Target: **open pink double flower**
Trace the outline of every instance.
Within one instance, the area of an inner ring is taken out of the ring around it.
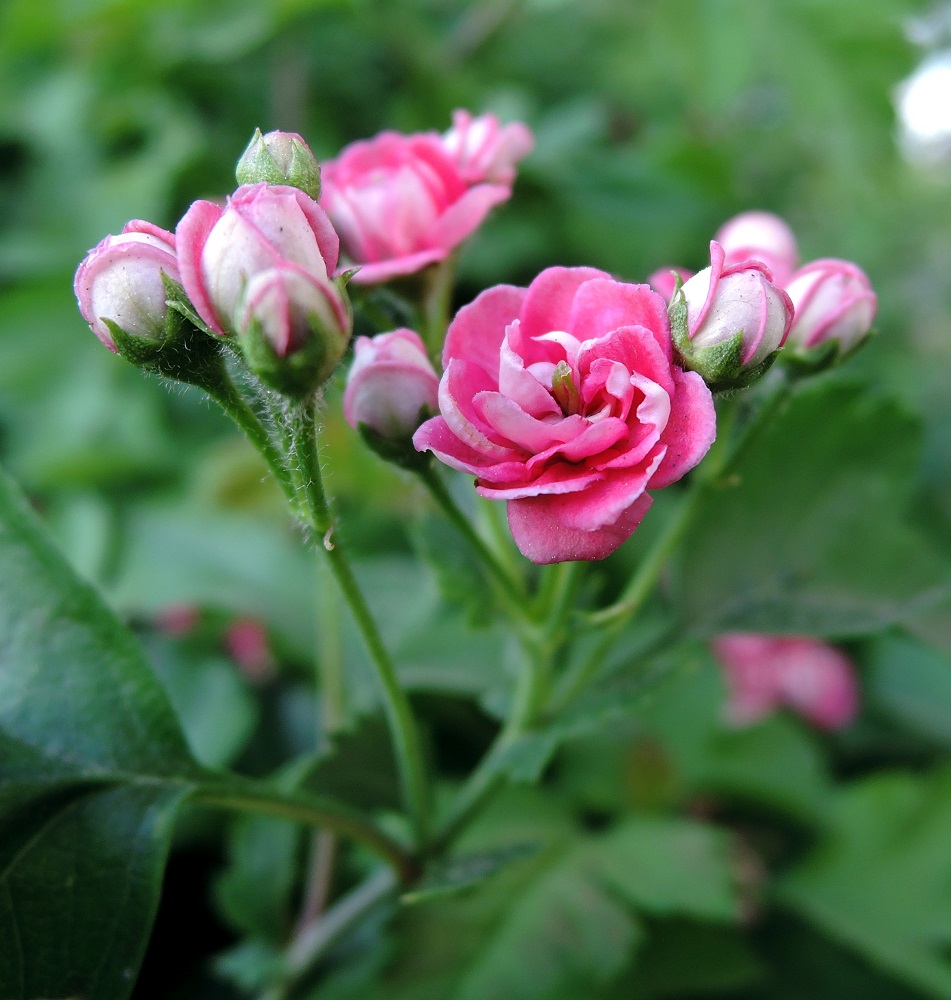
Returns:
[[[604,559],[632,534],[652,502],[647,491],[673,483],[699,462],[715,438],[715,415],[711,393],[699,376],[673,365],[666,302],[647,286],[621,283],[595,268],[555,268],[542,272],[527,289],[504,285],[489,289],[458,313],[449,328],[443,351],[444,372],[439,389],[440,414],[422,425],[413,438],[418,451],[430,450],[449,466],[474,475],[479,494],[507,502],[510,528],[521,552],[535,563]]]
[[[475,118],[457,111],[454,127],[444,137],[434,133],[401,134],[390,130],[347,146],[336,159],[323,162],[321,204],[332,220],[348,258],[361,269],[352,278],[357,284],[374,284],[413,273],[444,259],[481,224],[492,207],[510,198],[516,163],[532,148],[531,132],[522,124],[502,128],[492,116]]]

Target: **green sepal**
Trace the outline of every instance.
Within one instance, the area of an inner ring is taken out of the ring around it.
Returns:
[[[236,179],[240,185],[262,183],[274,185],[286,185],[296,187],[315,200],[319,199],[321,189],[320,168],[312,153],[300,142],[288,136],[282,141],[289,143],[291,150],[290,163],[283,169],[266,144],[261,130],[257,128],[236,167]]]
[[[872,337],[877,336],[878,330],[872,329],[851,348],[841,354],[838,340],[830,340],[809,349],[786,347],[782,353],[782,360],[794,377],[801,378],[813,375],[834,367],[854,357],[856,353],[866,345]]]
[[[129,334],[110,319],[104,319],[120,356],[131,364],[155,374],[200,387],[215,395],[228,383],[223,354],[223,339],[210,333],[196,316],[197,323],[188,318],[190,307],[181,286],[163,274],[169,305],[163,326],[156,337]]]
[[[432,456],[429,452],[420,452],[415,449],[410,438],[391,439],[384,436],[366,424],[359,423],[358,432],[366,445],[380,457],[409,471],[417,472],[425,468],[430,464]],[[427,407],[420,409],[419,425],[431,416]]]
[[[247,365],[264,384],[283,395],[296,399],[307,398],[328,379],[344,354],[350,335],[326,330],[322,324],[313,320],[309,321],[309,332],[301,346],[281,357],[257,320],[253,320],[246,331],[239,335],[238,340]]]

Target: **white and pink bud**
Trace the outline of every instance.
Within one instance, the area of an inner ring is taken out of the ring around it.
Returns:
[[[333,278],[340,242],[326,215],[313,199],[295,187],[262,183],[239,187],[224,207],[203,200],[193,204],[179,224],[176,235],[182,283],[199,317],[215,335],[238,336],[252,369],[273,388],[296,395],[310,391],[328,377],[346,348],[353,322],[342,282]]]
[[[126,225],[121,234],[108,236],[92,249],[76,270],[74,286],[81,314],[101,342],[115,353],[117,349],[112,323],[129,337],[160,341],[164,336],[168,312],[166,280],[179,282],[179,270],[173,234],[143,220],[133,220]]]
[[[757,260],[726,266],[724,250],[714,240],[711,244],[711,265],[686,281],[671,301],[670,308],[674,341],[686,367],[698,372],[713,389],[737,388],[749,384],[763,373],[785,341],[793,318],[793,306],[787,294],[773,283],[770,271]]]
[[[651,273],[647,278],[647,282],[653,290],[662,296],[666,302],[670,302],[677,288],[678,280],[682,283],[693,277],[694,272],[683,268],[673,267],[661,268]]]
[[[465,110],[455,110],[452,117],[453,125],[442,137],[443,146],[453,159],[461,177],[469,185],[487,182],[511,185],[515,178],[517,165],[534,148],[534,138],[530,129],[519,121],[502,126],[494,114],[475,116]]]
[[[714,238],[723,247],[726,267],[752,260],[759,261],[769,269],[777,286],[785,286],[798,264],[798,249],[796,239],[789,225],[777,215],[764,211],[748,211],[733,217],[721,226]]]
[[[790,348],[799,353],[830,343],[836,344],[839,358],[852,350],[869,334],[877,309],[877,298],[864,271],[851,262],[835,259],[821,259],[805,265],[795,273],[786,288],[795,308],[795,317],[788,339]]]
[[[417,428],[438,410],[439,377],[429,359],[421,339],[414,331],[405,328],[371,337],[359,337],[354,344],[354,360],[348,376],[343,402],[345,418],[354,429],[364,427],[385,441],[410,442]]]
[[[299,134],[275,131],[263,135],[259,128],[254,134],[249,145],[240,158],[236,168],[236,177],[240,185],[248,185],[263,182],[273,185],[286,185],[298,188],[315,200],[319,199],[321,182],[319,165],[310,148]]]
[[[826,643],[807,637],[794,637],[752,633],[733,633],[719,636],[711,645],[723,668],[728,688],[727,719],[735,725],[748,724],[765,717],[785,705],[819,728],[835,731],[849,724],[858,712],[859,695],[854,666],[844,654]]]

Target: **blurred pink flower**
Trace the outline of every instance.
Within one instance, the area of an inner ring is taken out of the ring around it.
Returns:
[[[229,625],[225,635],[225,644],[231,658],[246,676],[253,681],[264,681],[273,670],[274,662],[265,626],[259,620],[251,618],[236,618]]]
[[[673,363],[668,316],[664,300],[646,285],[624,284],[593,268],[555,268],[543,271],[527,289],[502,285],[486,290],[458,313],[450,325],[443,351],[444,374],[439,387],[440,415],[424,423],[413,438],[418,451],[431,450],[446,464],[475,476],[479,494],[507,502],[509,524],[520,551],[535,563],[604,559],[633,533],[652,501],[647,491],[672,484],[700,461],[716,435],[712,395],[698,375],[684,372]]]
[[[843,728],[853,719],[858,710],[859,694],[853,665],[846,656],[830,645],[808,637],[791,637],[752,633],[723,634],[712,642],[712,648],[723,667],[729,690],[727,718],[739,726],[763,718],[783,706],[790,707],[819,728],[833,730]]]
[[[443,145],[454,160],[461,176],[468,184],[478,184],[486,181],[511,185],[516,177],[516,165],[534,148],[534,138],[530,129],[522,123],[516,122],[502,126],[494,114],[475,116],[465,110],[455,110],[452,117],[453,125],[442,137]]]
[[[795,236],[787,223],[780,217],[770,212],[754,210],[741,213],[724,223],[713,238],[724,248],[726,267],[752,260],[760,261],[769,269],[776,284],[784,287],[798,264],[798,249]]]
[[[796,314],[789,336],[790,347],[807,350],[829,342],[837,342],[840,356],[856,346],[869,332],[877,310],[877,298],[864,271],[851,262],[835,259],[820,259],[805,265],[794,274],[786,287],[795,307]]]
[[[651,273],[647,278],[647,282],[655,292],[659,294],[669,303],[673,295],[676,285],[677,275],[684,283],[696,273],[683,268],[671,266],[672,267],[661,268]]]
[[[494,131],[488,120],[473,131],[480,119],[456,119],[461,131],[450,130],[446,139],[435,133],[402,134],[391,131],[348,145],[337,158],[323,163],[321,205],[326,209],[353,264],[361,267],[352,280],[359,284],[375,284],[418,271],[445,258],[481,224],[492,207],[510,198],[515,163],[526,139],[521,132]]]

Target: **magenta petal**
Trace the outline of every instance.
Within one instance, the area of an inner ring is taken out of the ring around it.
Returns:
[[[599,482],[582,492],[566,495],[557,506],[559,519],[564,527],[584,531],[595,531],[615,522],[644,492],[651,475],[662,458],[662,453],[658,453],[646,468],[627,470],[609,473]]]
[[[441,261],[448,255],[448,251],[441,248],[436,248],[388,260],[355,265],[358,269],[351,279],[355,284],[368,285],[381,283],[397,277],[416,273],[431,264]],[[352,265],[346,264],[338,268],[338,273],[349,270]]]
[[[413,437],[413,444],[417,451],[431,451],[444,463],[457,470],[494,481],[499,478],[504,482],[518,481],[524,477],[524,464],[520,461],[499,461],[471,447],[454,434],[443,417],[437,416],[423,423],[416,431]]]
[[[208,295],[202,275],[201,261],[202,251],[211,231],[223,213],[223,209],[214,203],[200,200],[193,203],[178,224],[175,235],[175,243],[182,286],[199,316],[211,330],[220,335],[224,334]]]
[[[668,313],[664,299],[645,284],[631,284],[619,282],[609,278],[587,282],[579,288],[572,307],[569,331],[583,341],[599,338],[619,328],[638,326],[648,329],[669,363],[671,348]]]
[[[513,348],[511,342],[518,325],[517,321],[509,327],[501,345],[499,375],[499,389],[501,393],[515,401],[521,409],[535,417],[542,417],[550,415],[560,415],[560,409],[548,389],[543,386],[531,371],[526,370],[523,359]]]
[[[528,339],[537,337],[552,331],[565,330],[575,296],[581,285],[590,280],[608,278],[606,272],[586,267],[569,268],[563,267],[551,267],[540,273],[531,284],[527,292],[521,315],[523,337]]]
[[[477,365],[498,384],[500,348],[509,325],[518,318],[526,293],[526,289],[508,285],[498,285],[484,291],[470,304],[461,308],[449,326],[443,350],[443,364],[445,369],[452,358],[462,358]]]
[[[606,360],[619,362],[630,372],[635,372],[660,386],[672,395],[674,390],[669,358],[651,330],[643,326],[626,326],[614,330],[599,338],[585,343],[578,359],[578,366],[582,381],[586,382],[592,368]],[[590,396],[585,385],[585,400],[589,402]]]
[[[559,508],[562,498],[543,496],[509,501],[507,507],[509,526],[516,544],[523,555],[536,564],[548,564],[567,561],[603,559],[616,550],[636,529],[652,503],[652,498],[647,494],[643,494],[612,523],[592,532],[565,527],[559,516]]]
[[[677,480],[700,461],[709,449],[716,437],[716,415],[711,391],[696,372],[683,372],[675,366],[673,370],[676,387],[669,420],[660,440],[667,447],[667,454],[648,485],[652,489],[664,487]]]

